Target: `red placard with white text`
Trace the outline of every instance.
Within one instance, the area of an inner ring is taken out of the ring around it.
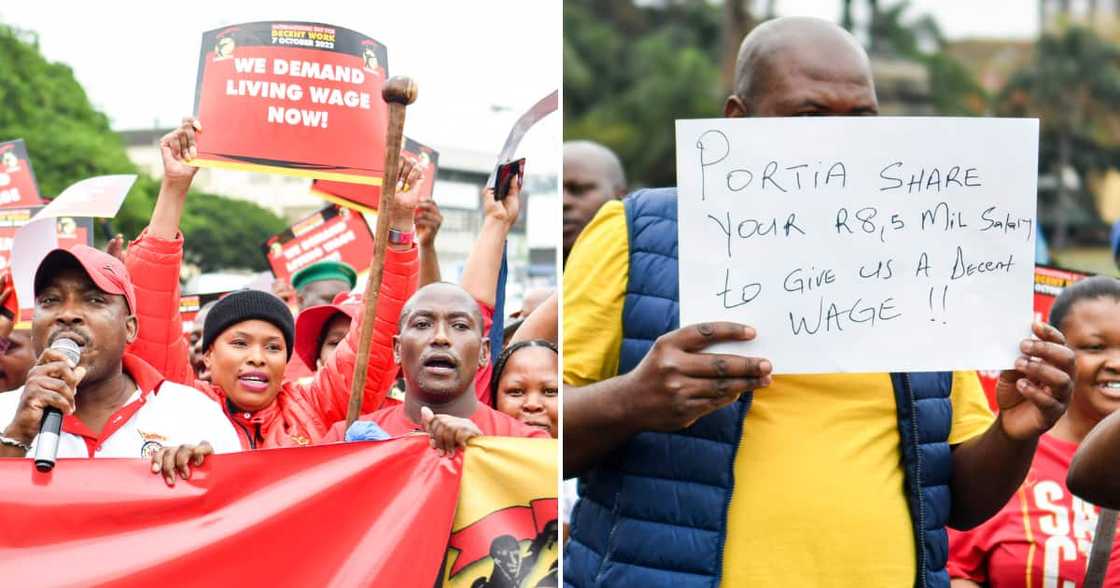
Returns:
[[[1094,275],[1050,266],[1038,265],[1035,268],[1034,297],[1034,321],[1049,321],[1050,312],[1055,300],[1062,290],[1076,282]],[[997,410],[997,405],[995,399],[995,388],[1000,371],[979,371],[978,374],[992,410]]]
[[[0,208],[16,208],[32,206],[38,206],[44,204],[40,197],[36,181],[23,140],[15,140],[7,142],[0,143]]]
[[[192,329],[194,325],[194,320],[202,307],[210,302],[218,300],[230,292],[217,292],[215,293],[191,294],[183,294],[180,298],[180,314],[182,321],[182,328],[184,333],[189,333]]]
[[[366,185],[326,180],[314,180],[312,184],[312,194],[318,197],[365,212],[376,212],[380,197],[380,185]],[[421,200],[431,200],[438,168],[439,153],[432,148],[405,137],[402,153],[415,159],[422,171],[422,185],[420,193]]]
[[[362,214],[348,208],[332,204],[298,222],[284,232],[269,238],[262,246],[273,273],[277,278],[290,282],[292,274],[314,263],[325,260],[343,261],[353,267],[359,275],[365,273],[371,264],[373,253],[373,234]]]
[[[380,184],[389,108],[380,95],[388,70],[387,51],[383,44],[349,29],[318,23],[278,21],[245,23],[203,33],[194,107],[204,132],[199,135],[196,165],[261,171],[365,184]]]

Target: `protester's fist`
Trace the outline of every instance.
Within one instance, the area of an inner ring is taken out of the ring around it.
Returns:
[[[422,424],[430,437],[430,445],[439,452],[441,456],[451,456],[460,448],[465,448],[467,440],[483,434],[475,423],[467,419],[443,414],[435,415],[429,407],[421,407],[421,413]]]
[[[187,116],[178,128],[161,138],[160,146],[163,163],[165,181],[190,183],[198,168],[185,163],[197,157],[196,136],[203,131],[200,122],[193,118]]]
[[[166,484],[170,487],[174,486],[176,473],[183,480],[189,480],[191,474],[190,465],[199,466],[203,465],[205,457],[214,453],[212,446],[207,441],[203,441],[198,445],[187,444],[174,447],[164,447],[152,454],[151,459],[151,470],[153,474],[161,474]]]
[[[742,393],[770,385],[772,366],[766,359],[701,352],[713,343],[752,340],[756,335],[754,328],[728,322],[712,322],[688,326],[662,335],[635,369],[626,374],[627,405],[623,407],[624,413],[635,419],[640,430],[673,431],[688,427],[700,418],[737,400]]]
[[[71,368],[66,357],[59,351],[47,348],[42,354],[33,368],[28,372],[15,417],[5,430],[4,435],[29,444],[39,432],[44,411],[48,407],[56,408],[65,415],[72,414],[76,408],[75,399],[76,388],[86,373],[86,367]]]
[[[1066,344],[1062,333],[1048,324],[1037,322],[1031,327],[1037,339],[1024,339],[1020,344],[1022,355],[1015,361],[1015,368],[1001,372],[996,388],[996,397],[999,408],[999,419],[1004,431],[1011,439],[1028,440],[1036,438],[1051,428],[1064,413],[1073,387],[1075,354]]]
[[[512,226],[517,220],[519,215],[520,205],[521,179],[516,176],[511,179],[510,187],[506,197],[501,201],[496,201],[494,188],[486,187],[483,192],[483,201],[484,213],[487,218],[504,223],[508,226]]]
[[[415,159],[402,153],[399,160],[395,198],[395,202],[398,208],[410,211],[415,210],[419,204],[422,172]]]
[[[435,241],[436,236],[442,224],[443,218],[438,206],[434,201],[429,199],[420,201],[415,213],[415,219],[416,233],[418,241],[421,246],[433,246]]]

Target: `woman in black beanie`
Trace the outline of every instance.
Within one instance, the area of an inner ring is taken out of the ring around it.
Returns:
[[[237,430],[245,449],[315,444],[332,424],[346,417],[355,362],[366,361],[369,367],[362,407],[367,412],[380,408],[397,369],[392,360],[392,342],[401,308],[418,284],[418,250],[412,242],[414,211],[418,204],[421,172],[409,158],[402,158],[397,176],[398,186],[393,203],[380,213],[388,215],[390,229],[369,357],[358,358],[360,320],[356,320],[328,363],[318,370],[309,386],[284,381],[283,374],[293,351],[294,323],[290,310],[280,299],[267,292],[244,290],[231,293],[212,306],[203,326],[203,358],[212,381],[187,381],[219,402]],[[177,228],[194,168],[181,164],[195,148],[195,135],[201,127],[192,119],[185,119],[182,127],[160,140],[165,164],[181,170],[185,181],[171,187],[165,180],[147,231],[165,237],[165,263],[181,262],[182,239]],[[153,297],[141,305],[141,322],[159,327],[163,317],[172,332],[178,324],[178,297]],[[174,336],[170,345],[146,350],[153,365],[173,365],[188,362],[186,347]],[[175,455],[161,455],[166,478],[177,465]],[[151,285],[176,293],[178,272],[173,272],[169,283]],[[166,448],[168,453],[177,452],[183,460],[198,448]]]
[[[212,308],[206,318],[203,330],[203,359],[210,374],[210,382],[196,382],[196,386],[221,403],[238,432],[246,449],[316,444],[334,422],[345,420],[359,341],[360,320],[352,321],[346,337],[325,365],[316,372],[310,384],[304,385],[282,379],[293,351],[294,321],[288,306],[273,294],[261,291],[244,290],[229,294]],[[367,412],[379,408],[387,393],[395,368],[391,354],[391,344],[401,307],[417,286],[419,264],[416,246],[390,243],[387,248],[372,345],[369,357],[365,358],[369,365],[363,407]],[[411,229],[413,209],[406,208],[400,213],[393,212],[393,228]],[[411,175],[407,175],[412,185],[420,184]]]

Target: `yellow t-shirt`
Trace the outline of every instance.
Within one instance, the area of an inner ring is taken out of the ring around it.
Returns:
[[[905,498],[894,395],[888,374],[820,374],[775,377],[772,386],[756,391],[733,467],[735,484],[728,515],[728,536],[724,547],[723,586],[910,586],[916,569],[913,532]],[[577,241],[564,271],[564,381],[579,386],[617,375],[622,332],[621,319],[628,269],[628,242],[623,205],[613,201],[602,208]],[[956,372],[952,389],[953,420],[949,443],[959,444],[986,430],[994,420],[975,372]]]

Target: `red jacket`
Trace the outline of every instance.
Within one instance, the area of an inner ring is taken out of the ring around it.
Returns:
[[[179,275],[183,254],[183,239],[181,234],[171,241],[148,236],[146,229],[127,249],[124,261],[136,292],[137,308],[133,310],[139,321],[138,338],[125,350],[140,357],[162,374],[165,379],[180,384],[193,385],[195,376],[191,366],[180,358],[189,357],[188,343],[182,331],[182,320],[179,311],[180,298]]]
[[[235,426],[245,449],[305,445],[317,442],[332,424],[346,417],[359,339],[360,321],[353,321],[347,336],[337,347],[332,360],[317,372],[308,386],[285,381],[273,404],[254,413],[232,412],[224,391],[210,382],[194,381],[185,340],[182,336],[178,302],[178,264],[182,256],[182,238],[166,241],[143,234],[129,246],[127,259],[130,276],[146,276],[142,283],[134,279],[137,292],[137,314],[142,320],[141,337],[143,344],[133,344],[146,360],[172,380],[192,385],[219,401]],[[392,338],[397,332],[399,316],[405,302],[418,287],[418,250],[414,246],[405,252],[387,249],[369,356],[362,411],[369,412],[380,408],[398,370],[392,358]],[[173,271],[148,266],[146,260],[169,254],[161,263],[174,262]],[[171,373],[186,380],[174,380]]]

